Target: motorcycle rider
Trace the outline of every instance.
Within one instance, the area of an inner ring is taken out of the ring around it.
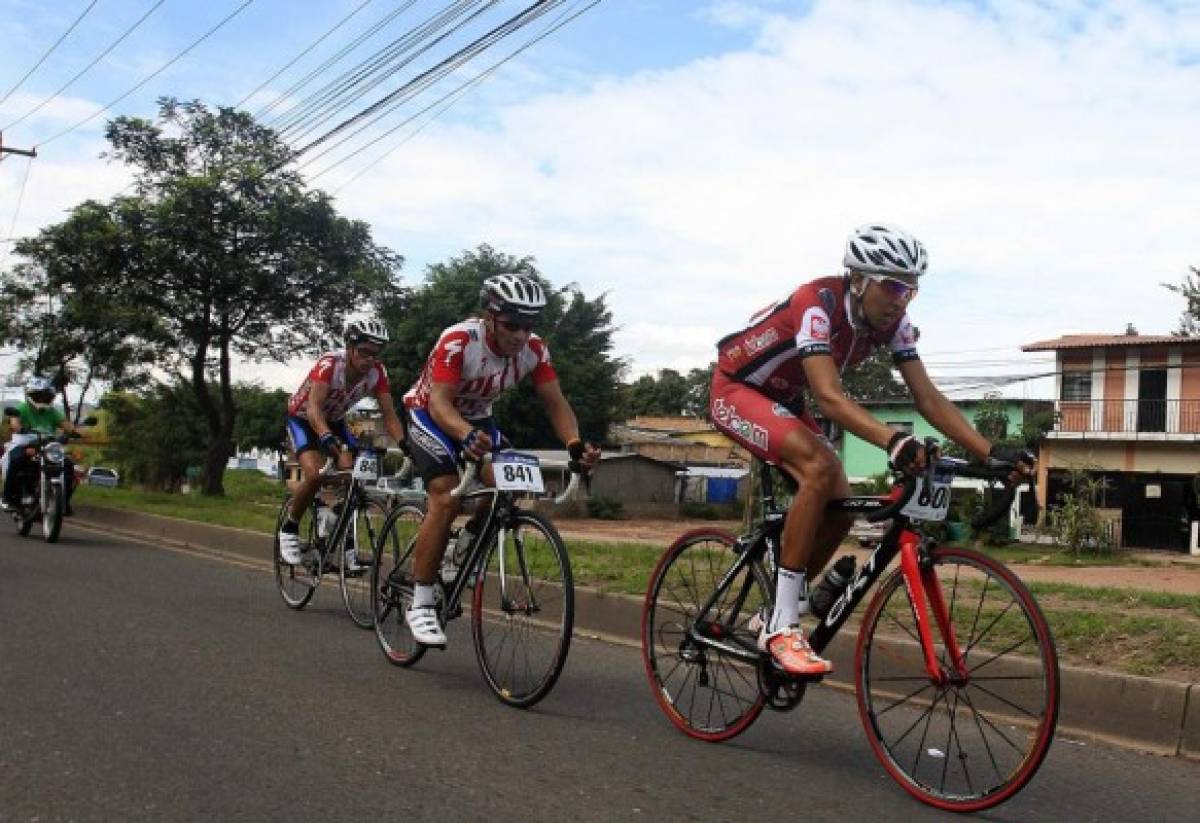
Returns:
[[[40,376],[31,376],[25,386],[26,400],[15,407],[19,415],[9,418],[12,435],[4,460],[4,476],[3,493],[0,507],[6,510],[16,509],[20,504],[20,479],[31,464],[24,447],[37,434],[52,436],[59,431],[68,434],[79,434],[78,430],[53,403],[55,392],[50,380]],[[74,464],[69,455],[64,457],[64,516],[72,516],[71,499],[74,489]]]

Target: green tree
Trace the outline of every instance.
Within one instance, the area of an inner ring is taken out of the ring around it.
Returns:
[[[196,402],[194,392],[183,382],[172,384],[157,384],[143,393],[110,392],[101,400],[101,407],[107,413],[108,443],[104,451],[104,460],[117,466],[126,480],[161,491],[175,491],[186,476],[187,467],[201,465],[207,452],[203,429],[202,414]]]
[[[280,450],[286,435],[284,427],[289,392],[282,390],[268,390],[256,383],[239,383],[234,386],[234,397],[237,410],[234,439],[239,449],[246,450],[253,448]]]
[[[61,238],[100,216],[112,223],[95,269],[78,274],[91,295],[108,291],[157,320],[155,364],[187,379],[206,434],[202,490],[207,494],[223,494],[222,476],[232,449],[237,416],[232,373],[234,356],[282,360],[320,348],[322,335],[337,327],[347,309],[400,299],[396,276],[401,258],[373,242],[367,225],[338,216],[326,194],[307,190],[299,174],[287,168],[290,150],[273,131],[255,123],[250,115],[225,108],[212,111],[202,104],[162,99],[157,123],[124,116],[108,123],[109,156],[133,167],[136,194],[101,204],[84,204],[65,222],[18,246],[17,252],[40,263],[66,251]]]
[[[877,350],[862,362],[846,371],[842,376],[843,387],[848,397],[858,402],[901,399],[909,398],[908,388],[893,376],[893,365],[891,353],[886,347]]]
[[[603,439],[614,409],[621,362],[612,356],[612,317],[604,295],[589,299],[573,284],[556,290],[537,270],[533,258],[509,255],[484,244],[447,261],[428,266],[424,283],[403,298],[386,302],[382,312],[393,338],[384,355],[394,393],[399,396],[416,380],[441,332],[447,327],[479,313],[479,291],[486,277],[505,272],[520,272],[536,279],[548,293],[548,304],[536,333],[546,341],[565,395],[572,404],[584,437]],[[516,389],[504,393],[496,402],[495,413],[502,429],[512,442],[523,447],[552,447],[559,444],[529,381],[523,381]]]
[[[1185,300],[1185,309],[1180,319],[1180,325],[1176,333],[1180,335],[1191,336],[1200,336],[1200,268],[1193,266],[1180,284],[1162,284],[1168,289],[1182,296]]]

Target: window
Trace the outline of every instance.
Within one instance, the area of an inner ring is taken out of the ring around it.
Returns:
[[[1065,371],[1062,376],[1062,387],[1061,400],[1066,401],[1090,401],[1092,377],[1090,371]]]
[[[904,434],[912,435],[914,431],[913,421],[885,421],[885,424],[894,429],[906,433]]]

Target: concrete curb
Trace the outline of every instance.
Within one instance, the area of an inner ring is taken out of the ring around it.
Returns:
[[[1062,665],[1062,692],[1059,733],[1098,740],[1163,755],[1200,759],[1200,685]],[[271,536],[259,532],[76,503],[76,523],[150,541],[158,541],[210,553],[251,558],[268,564],[273,550]],[[642,598],[576,587],[576,633],[640,647]],[[856,637],[852,632],[840,634],[826,651],[835,664],[835,674],[826,680],[828,684],[852,691]]]

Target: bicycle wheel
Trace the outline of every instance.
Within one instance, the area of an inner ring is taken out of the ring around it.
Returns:
[[[498,534],[486,549],[475,584],[472,606],[472,631],[477,659],[486,682],[502,703],[521,708],[531,707],[551,691],[565,664],[571,639],[574,605],[573,579],[567,549],[552,523],[533,513],[519,512],[508,521],[501,542]]]
[[[1010,798],[1032,778],[1049,750],[1056,726],[1059,701],[1059,671],[1054,643],[1048,626],[1030,592],[1013,573],[997,561],[973,550],[941,546],[932,551],[933,564],[924,579],[939,583],[953,630],[965,659],[968,676],[938,685],[926,673],[913,610],[901,572],[896,571],[885,581],[870,604],[860,632],[857,655],[857,693],[860,715],[872,747],[888,773],[918,800],[944,810],[967,812],[990,808]],[[952,670],[932,609],[929,619],[943,669]]]
[[[372,561],[374,537],[380,533],[387,514],[385,507],[377,501],[368,499],[360,505],[343,541],[343,555],[338,560],[340,588],[344,604],[351,618],[356,625],[364,629],[370,629],[374,627],[372,589],[370,585],[370,565]],[[347,571],[345,555],[351,548],[355,550],[357,561],[362,568],[356,571]]]
[[[413,593],[413,566],[416,535],[424,516],[424,510],[418,505],[405,503],[394,508],[388,516],[377,538],[371,566],[370,587],[373,602],[372,615],[376,637],[385,656],[391,663],[401,666],[412,666],[424,655],[426,648],[415,641],[405,619],[405,610],[411,602]]]
[[[62,487],[56,484],[50,483],[48,478],[43,477],[42,482],[47,484],[46,506],[42,513],[42,519],[41,523],[44,541],[52,544],[58,540],[62,526],[64,506],[63,502]]]
[[[733,535],[720,530],[701,530],[686,532],[665,551],[651,576],[643,608],[642,625],[642,650],[645,670],[657,703],[674,725],[691,737],[714,742],[730,739],[750,726],[766,705],[754,666],[716,647],[701,646],[694,641],[691,630],[704,606],[736,559]],[[736,638],[752,646],[757,635],[746,626],[751,617],[770,602],[764,583],[748,564],[702,619],[706,634],[715,638]]]
[[[312,598],[319,583],[319,574],[312,573],[320,561],[311,557],[317,552],[314,546],[316,541],[315,524],[312,506],[308,507],[300,522],[299,533],[301,537],[302,564],[291,565],[284,562],[280,554],[279,543],[279,530],[288,514],[291,502],[290,494],[284,500],[279,511],[273,544],[275,575],[278,589],[284,601],[289,607],[297,610],[305,607]]]

